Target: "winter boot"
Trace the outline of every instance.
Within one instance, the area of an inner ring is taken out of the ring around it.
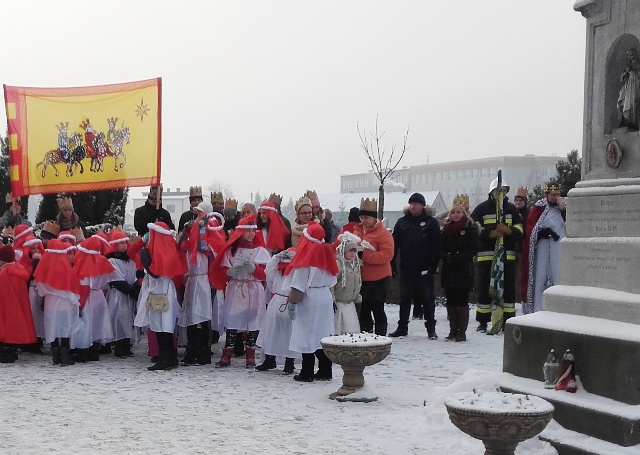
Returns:
[[[215,330],[212,331],[211,342],[212,344],[216,344],[219,342],[220,336],[220,332]]]
[[[315,357],[315,353],[302,353],[302,368],[299,374],[293,376],[293,380],[300,382],[313,382],[314,378]]]
[[[478,332],[482,333],[486,333],[487,331],[487,323],[485,322],[480,322],[477,327],[476,330]]]
[[[0,363],[14,363],[15,361],[15,357],[13,353],[9,348],[2,346],[0,346]]]
[[[318,359],[318,371],[314,375],[314,379],[323,381],[327,381],[332,379],[332,363],[326,355],[322,349],[318,349],[315,353],[315,355]]]
[[[69,351],[69,347],[60,347],[60,365],[63,366],[67,366],[74,365],[75,363]]]
[[[389,337],[394,337],[407,336],[408,334],[408,327],[405,325],[398,325],[397,329],[395,331],[388,334]]]
[[[98,343],[93,343],[91,347],[88,350],[87,360],[90,361],[99,361],[100,344]]]
[[[212,355],[211,348],[207,345],[203,346],[201,346],[199,351],[197,357],[196,361],[198,365],[208,365],[212,363],[211,359]]]
[[[197,359],[198,347],[194,344],[188,344],[186,348],[186,353],[184,357],[181,362],[182,364],[186,366],[193,365],[197,363]]]
[[[61,357],[60,348],[59,346],[51,346],[51,351],[53,364],[55,365],[59,365],[61,361]]]
[[[385,324],[380,323],[376,323],[375,326],[375,334],[381,336],[386,336],[387,332],[388,326],[385,322]]]
[[[266,371],[277,368],[276,360],[276,356],[266,354],[268,355],[265,355],[265,359],[262,364],[258,365],[255,369],[258,371]]]
[[[223,350],[220,360],[216,362],[215,366],[220,368],[223,367],[227,367],[230,365],[232,354],[233,356],[234,348],[232,347],[225,347]]]
[[[465,306],[465,307],[456,308],[457,317],[458,323],[458,330],[454,338],[454,341],[458,342],[467,341],[466,335],[466,331],[468,327],[469,319],[469,308]]]
[[[450,328],[450,332],[445,338],[446,341],[450,341],[454,339],[455,336],[458,331],[458,311],[457,313],[458,308],[447,306],[447,314],[449,322]]]
[[[76,361],[74,362],[83,363],[87,362],[88,350],[89,349],[74,349],[73,358]]]
[[[168,370],[174,369],[176,365],[177,359],[175,357],[175,353],[174,349],[169,351],[161,351],[159,357],[158,361],[153,365],[147,368],[149,371]]]
[[[105,344],[100,346],[99,350],[99,354],[111,354],[112,350],[112,343],[107,343]]]
[[[285,361],[285,365],[283,370],[282,373],[284,375],[292,375],[295,370],[294,359],[292,358],[287,357]]]
[[[255,347],[247,347],[245,348],[246,358],[246,367],[251,368],[255,367],[256,366],[255,361]]]

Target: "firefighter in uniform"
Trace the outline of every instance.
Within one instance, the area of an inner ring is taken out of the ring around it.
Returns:
[[[506,261],[504,265],[504,321],[515,315],[515,301],[516,243],[523,237],[523,227],[521,217],[515,205],[507,200],[506,195],[510,189],[504,180],[500,189],[497,177],[490,184],[488,199],[478,205],[471,215],[472,219],[480,225],[480,246],[477,257],[479,276],[477,280],[477,287],[478,301],[476,313],[476,319],[479,324],[476,331],[485,333],[491,320],[492,306],[492,300],[489,294],[492,262],[497,238],[503,237],[506,256]],[[499,223],[496,217],[496,199],[498,190],[505,194],[503,205],[503,216]]]

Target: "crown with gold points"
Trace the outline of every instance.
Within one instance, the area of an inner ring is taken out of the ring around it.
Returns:
[[[305,205],[310,205],[311,207],[312,203],[309,197],[305,194],[298,199],[295,204],[295,209],[296,213],[298,213],[301,207]]]
[[[42,228],[42,231],[46,232],[53,235],[56,238],[60,231],[60,224],[54,221],[45,221]]]
[[[217,203],[225,203],[224,196],[223,198],[223,193],[219,191],[215,191],[211,193],[210,198],[212,204]],[[237,206],[237,201],[236,203],[236,208]]]
[[[86,131],[91,125],[90,121],[87,117],[87,119],[82,121],[80,125],[80,127]]]
[[[193,186],[189,188],[189,196],[190,198],[194,198],[197,197],[202,198],[202,190],[201,186]]]
[[[237,210],[238,202],[236,199],[226,199],[226,201],[224,203],[224,208],[227,209],[232,209]]]
[[[450,210],[451,211],[455,209],[458,209],[466,213],[468,212],[469,206],[469,196],[466,194],[459,194],[461,195],[456,195],[453,199]]]
[[[305,194],[306,197],[311,201],[311,205],[320,205],[320,202],[317,194],[316,191],[312,190],[307,190]]]
[[[553,181],[546,183],[544,187],[544,193],[548,193],[556,191],[561,191],[561,187],[560,186],[557,182]]]
[[[73,210],[73,202],[71,198],[69,197],[60,197],[56,199],[59,211],[61,212],[64,210],[69,209]]]
[[[271,193],[268,198],[268,201],[274,203],[276,207],[276,208],[280,208],[283,197],[280,195],[275,193]]]
[[[517,197],[521,197],[525,199],[528,199],[529,192],[527,187],[518,187],[516,190],[514,198]]]
[[[60,122],[56,127],[59,131],[67,131],[68,129],[69,122],[63,123],[64,122]]]
[[[377,217],[377,199],[361,198],[359,209],[359,215]]]

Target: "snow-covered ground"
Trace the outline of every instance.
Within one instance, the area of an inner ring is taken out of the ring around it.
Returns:
[[[22,354],[16,364],[0,365],[0,437],[3,454],[62,453],[145,453],[292,454],[481,454],[484,450],[482,443],[464,434],[451,424],[443,403],[448,394],[473,390],[495,390],[502,367],[503,337],[477,334],[472,320],[466,343],[444,342],[448,327],[445,308],[437,307],[439,341],[429,341],[422,321],[411,321],[408,336],[394,340],[390,355],[380,363],[365,369],[366,388],[376,391],[379,401],[371,403],[339,403],[327,397],[341,386],[342,369],[334,364],[334,380],[329,382],[299,383],[277,370],[262,373],[244,367],[244,359],[234,358],[230,368],[217,369],[212,366],[180,367],[171,371],[150,372],[145,369],[150,365],[144,342],[134,347],[135,357],[123,360],[104,354],[101,361],[65,367],[53,366],[48,355]],[[558,453],[549,444],[533,439],[519,444],[516,453],[520,455],[550,455]],[[395,327],[399,307],[390,304],[386,309],[392,331]],[[214,361],[220,356],[221,345],[215,344]]]

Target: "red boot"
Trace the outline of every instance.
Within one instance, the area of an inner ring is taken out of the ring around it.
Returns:
[[[255,347],[246,347],[245,349],[246,361],[246,367],[250,367],[252,368],[256,366],[255,359]]]
[[[216,367],[227,367],[230,365],[232,354],[233,356],[233,347],[225,347],[223,350],[222,356],[218,362],[215,363]]]

